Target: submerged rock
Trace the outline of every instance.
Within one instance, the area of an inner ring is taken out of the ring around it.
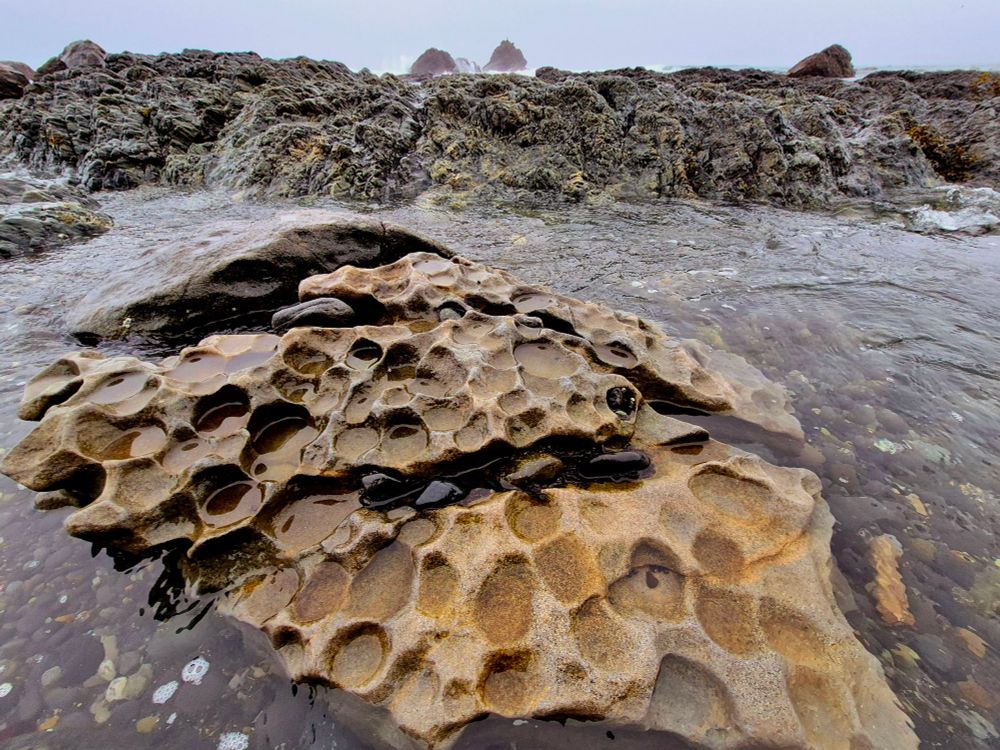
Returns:
[[[456,62],[448,52],[434,48],[429,48],[419,56],[415,62],[411,65],[410,74],[416,76],[435,76],[456,71],[457,67]]]
[[[875,572],[875,577],[869,588],[876,602],[877,610],[886,624],[892,626],[906,625],[912,627],[915,623],[915,618],[910,611],[906,589],[898,568],[898,560],[902,553],[902,548],[898,540],[893,535],[883,534],[871,539],[869,543],[869,561]]]
[[[854,77],[855,73],[850,53],[841,45],[835,44],[800,61],[787,72],[789,77],[801,77],[812,76],[832,78],[849,78]]]
[[[504,39],[492,52],[489,62],[485,65],[484,70],[491,72],[517,72],[527,69],[527,62],[522,52],[511,41]]]
[[[515,718],[575,717],[667,732],[693,745],[727,749],[754,746],[915,748],[916,740],[872,658],[837,609],[828,577],[832,522],[816,477],[806,470],[778,467],[709,439],[704,429],[652,411],[646,400],[668,392],[678,407],[758,416],[763,402],[746,383],[727,381],[654,326],[640,319],[559,295],[463,259],[416,253],[375,269],[346,268],[302,282],[302,299],[344,299],[358,315],[354,328],[298,327],[282,335],[217,335],[158,364],[88,352],[68,355],[28,383],[20,415],[42,423],[5,457],[2,471],[38,492],[64,491],[79,508],[66,520],[69,532],[134,555],[179,545],[182,573],[193,592],[219,591],[219,609],[266,632],[292,678],[339,687],[385,709],[405,732],[428,746],[448,745],[464,727],[489,713]]]
[[[267,325],[276,309],[296,302],[296,284],[304,276],[331,270],[343,264],[381,264],[418,250],[448,255],[449,251],[432,242],[393,225],[319,210],[298,210],[257,222],[223,221],[207,227],[198,240],[184,239],[150,249],[103,287],[92,290],[68,316],[70,328],[80,338],[114,338],[138,334],[189,335],[190,331]]]

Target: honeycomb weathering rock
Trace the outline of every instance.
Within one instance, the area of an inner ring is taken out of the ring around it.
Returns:
[[[358,325],[342,328],[299,327],[283,335],[218,335],[157,364],[84,352],[61,359],[28,384],[20,416],[41,422],[4,460],[3,471],[41,494],[41,506],[78,505],[67,521],[69,532],[138,555],[171,543],[184,549],[181,570],[194,591],[219,591],[222,610],[265,631],[293,679],[341,687],[388,711],[403,730],[429,746],[446,745],[469,723],[489,713],[513,717],[579,717],[669,732],[698,747],[911,748],[917,743],[871,655],[856,641],[835,603],[829,582],[831,517],[810,472],[776,467],[710,439],[704,429],[656,412],[648,400],[739,415],[770,427],[790,425],[782,398],[770,424],[764,416],[766,395],[781,392],[744,365],[740,383],[710,369],[715,354],[677,344],[641,320],[560,296],[475,264],[420,254],[371,271],[347,269],[302,283],[304,299],[333,295],[352,307]]]
[[[771,431],[802,439],[801,427],[790,413],[784,391],[741,358],[712,350],[697,342],[672,340],[656,327],[637,317],[556,293],[544,286],[529,284],[508,273],[457,257],[449,260],[424,252],[409,254],[393,263],[375,268],[345,266],[329,274],[309,277],[299,284],[299,297],[305,301],[325,297],[341,298],[380,323],[423,321],[429,325],[443,317],[460,315],[471,309],[493,315],[522,315],[537,319],[535,324],[566,334],[565,343],[588,354],[595,368],[626,375],[650,401],[678,402],[685,407],[699,407],[708,411],[729,413]]]

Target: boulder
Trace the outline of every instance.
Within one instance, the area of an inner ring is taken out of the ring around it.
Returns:
[[[25,76],[23,72],[5,63],[0,63],[0,100],[20,98],[23,94],[25,89],[29,83],[29,78]]]
[[[5,176],[0,178],[0,257],[8,257],[41,251],[91,238],[108,230],[113,224],[111,218],[98,210],[98,203],[77,188],[58,181],[37,178]]]
[[[799,62],[789,70],[787,75],[791,77],[806,77],[851,78],[855,76],[855,72],[849,51],[839,44],[835,44],[817,53],[810,55]]]
[[[584,717],[608,728],[663,731],[689,747],[916,748],[915,737],[872,655],[862,647],[836,606],[829,579],[832,520],[813,473],[774,465],[710,439],[704,429],[656,412],[645,396],[670,383],[678,403],[726,412],[724,394],[740,390],[674,348],[655,325],[546,291],[464,259],[417,253],[376,269],[345,268],[303,283],[304,298],[322,292],[344,296],[359,316],[354,327],[297,327],[285,334],[219,335],[158,363],[85,351],[62,358],[27,384],[20,414],[41,424],[3,458],[3,472],[44,495],[42,506],[74,505],[66,530],[116,551],[143,555],[169,544],[184,547],[179,572],[194,594],[215,592],[218,610],[265,631],[292,679],[334,686],[383,708],[406,734],[427,747],[447,747],[465,727],[490,713],[511,719]]]
[[[16,70],[26,77],[30,81],[34,79],[36,75],[36,71],[26,64],[18,61],[0,61],[0,66],[7,66]]]
[[[40,77],[61,71],[104,66],[107,54],[103,48],[89,40],[79,40],[70,44],[57,56],[49,60],[38,69],[37,74]]]
[[[457,68],[456,62],[448,52],[434,48],[429,48],[417,58],[410,68],[410,74],[416,76],[430,77],[455,72]]]
[[[448,254],[443,247],[391,224],[317,210],[303,210],[284,213],[267,220],[249,223],[232,221],[215,223],[197,240],[186,239],[150,248],[106,285],[92,290],[68,316],[69,329],[84,340],[151,334],[190,336],[191,331],[231,329],[235,326],[267,326],[275,310],[295,303],[297,281],[304,276],[332,270],[345,263],[364,265],[385,263],[417,250]]]
[[[484,66],[484,70],[490,72],[515,72],[527,69],[527,62],[522,52],[511,42],[505,39],[495,48],[488,63]]]

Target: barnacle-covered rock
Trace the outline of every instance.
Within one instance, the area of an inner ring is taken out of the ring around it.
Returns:
[[[575,717],[667,732],[697,747],[912,748],[917,744],[873,657],[864,650],[837,609],[829,581],[831,520],[816,477],[805,470],[776,467],[710,439],[704,427],[683,422],[650,407],[657,398],[707,412],[740,414],[776,388],[757,373],[741,385],[710,369],[708,350],[686,349],[637,318],[567,298],[464,260],[419,254],[371,271],[350,268],[302,283],[304,299],[334,295],[352,308],[358,323],[350,328],[296,327],[284,334],[216,335],[157,364],[81,351],[60,360],[28,383],[20,416],[42,421],[4,460],[3,471],[41,494],[43,507],[79,506],[66,520],[70,532],[120,551],[142,554],[169,544],[182,548],[181,571],[194,592],[220,592],[220,609],[265,631],[293,679],[341,688],[387,710],[405,732],[429,746],[447,746],[465,726],[489,713],[512,717]],[[794,419],[782,410],[777,425]]]

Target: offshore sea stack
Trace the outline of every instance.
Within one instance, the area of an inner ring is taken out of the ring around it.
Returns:
[[[484,70],[490,72],[517,72],[527,69],[527,62],[522,52],[511,42],[505,39],[495,48]]]
[[[855,76],[855,72],[849,51],[838,43],[805,58],[790,69],[787,75],[791,77],[802,77],[851,78]]]
[[[345,267],[301,281],[300,302],[327,301],[349,316],[336,326],[212,336],[159,363],[83,351],[61,358],[27,385],[20,414],[41,424],[4,458],[3,472],[40,493],[39,507],[73,506],[67,531],[118,552],[143,555],[166,546],[184,549],[179,569],[193,593],[220,592],[220,610],[263,630],[293,679],[338,687],[386,710],[405,732],[427,747],[448,746],[466,725],[489,714],[515,718],[575,717],[664,732],[696,747],[916,748],[916,741],[873,656],[865,651],[836,607],[829,579],[832,518],[811,472],[775,466],[711,439],[706,429],[674,417],[698,409],[801,437],[782,390],[740,359],[718,371],[712,352],[687,346],[639,318],[561,295],[465,259],[418,251],[374,268]]]
[[[429,48],[419,56],[410,69],[410,75],[429,77],[456,72],[458,66],[450,53],[436,48]]]

